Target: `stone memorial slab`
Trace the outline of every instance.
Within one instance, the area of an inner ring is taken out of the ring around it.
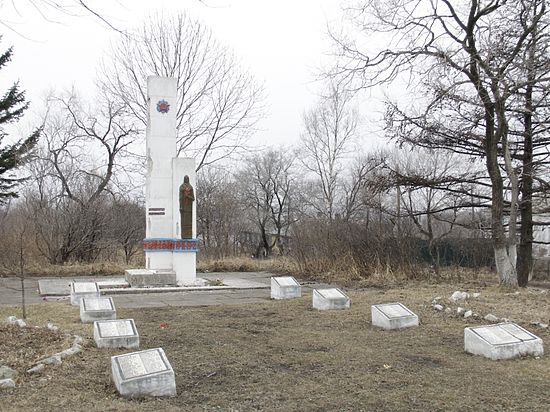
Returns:
[[[507,359],[527,355],[540,356],[544,353],[542,339],[522,328],[514,323],[502,323],[498,324],[476,327],[467,327],[464,331],[464,343],[465,351],[477,355],[484,356],[493,360]]]
[[[411,311],[402,304],[400,303],[392,303],[388,304],[371,305],[371,312],[372,324],[375,326],[390,330],[393,329],[399,329],[417,326],[419,325],[418,316]]]
[[[125,280],[132,288],[141,287],[150,287],[173,286],[177,286],[176,272],[169,270],[160,270],[138,269],[130,269],[125,271]]]
[[[94,339],[98,348],[139,348],[139,336],[133,319],[123,319],[119,320],[103,320],[94,322]]]
[[[137,398],[151,396],[155,397],[168,396],[176,396],[175,374],[162,348],[157,348],[148,350],[115,356],[111,357],[112,378],[118,391],[123,397],[130,398]]]
[[[94,282],[73,282],[71,285],[70,301],[72,305],[80,306],[80,302],[83,297],[100,297],[100,293],[99,286]]]
[[[111,320],[116,319],[116,310],[112,298],[108,297],[93,298],[85,297],[80,300],[80,318],[83,323],[91,323],[97,320]]]
[[[271,277],[271,299],[275,299],[277,300],[297,298],[301,297],[301,285],[297,282],[295,278],[290,276],[284,277]]]
[[[329,289],[313,289],[313,307],[319,310],[344,309],[349,308],[351,304],[351,301],[347,295],[343,293],[340,289],[334,288]]]

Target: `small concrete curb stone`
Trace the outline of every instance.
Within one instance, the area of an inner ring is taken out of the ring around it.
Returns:
[[[8,379],[12,379],[13,378],[17,375],[17,371],[14,370],[7,366],[1,366],[0,369],[0,380]]]
[[[14,383],[13,379],[3,379],[1,380],[0,381],[0,388],[15,388],[15,381]]]
[[[31,368],[26,371],[27,374],[36,374],[42,372],[42,371],[45,367],[45,365],[41,363]]]
[[[17,325],[20,327],[25,327],[27,326],[25,321],[14,316],[9,316],[6,320],[7,323],[11,325]]]
[[[77,335],[74,335],[73,343],[71,347],[60,352],[54,354],[41,360],[33,367],[26,371],[30,374],[36,373],[40,373],[44,369],[44,365],[51,365],[49,364],[57,365],[62,363],[63,359],[76,354],[82,351],[83,338]]]

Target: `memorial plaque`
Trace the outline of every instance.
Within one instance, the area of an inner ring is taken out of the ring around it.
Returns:
[[[508,344],[513,343],[518,343],[522,340],[517,338],[508,332],[504,329],[499,327],[486,327],[484,328],[478,328],[473,332],[475,333],[492,345]]]
[[[271,277],[271,298],[279,300],[284,299],[288,299],[301,297],[301,285],[297,282],[295,278],[289,276],[285,277]]]
[[[414,326],[418,326],[418,316],[400,303],[392,303],[388,304],[371,305],[371,319],[374,326],[380,327],[386,329],[400,329]]]
[[[176,396],[175,376],[174,372],[164,352],[161,348],[157,348],[148,350],[115,356],[111,357],[111,365],[113,380],[117,389],[122,396],[129,398],[133,398],[149,396]]]
[[[315,289],[313,292],[313,307],[319,310],[342,309],[350,308],[351,302],[348,296],[344,294],[341,290],[336,288],[330,289]]]
[[[75,293],[90,293],[99,292],[98,288],[97,283],[91,282],[74,282],[73,285],[73,289]]]
[[[317,290],[324,298],[329,299],[337,299],[346,298],[346,297],[339,289],[333,288],[335,289],[329,289]]]
[[[386,316],[390,318],[394,318],[406,316],[410,316],[411,312],[403,306],[402,305],[397,303],[398,304],[393,304],[377,305],[378,309],[382,311]]]
[[[114,320],[98,321],[94,322],[94,337],[97,347],[102,348],[139,348],[139,336],[133,319],[123,319],[121,320]]]
[[[80,301],[81,301],[83,297],[100,297],[100,292],[98,284],[94,282],[73,282],[71,285],[71,291],[70,300],[72,305],[80,305]]]
[[[274,277],[273,279],[281,286],[300,286],[300,284],[292,277],[288,276],[286,277]]]
[[[163,361],[158,351],[155,350],[151,351],[146,351],[132,354],[118,359],[119,366],[121,370],[121,376],[125,379],[130,379],[136,377],[167,370],[169,369]]]
[[[494,360],[507,359],[527,355],[539,356],[543,354],[543,343],[540,338],[517,325],[513,323],[502,323],[498,324],[476,327],[465,328],[464,335],[464,339],[465,351],[477,355],[481,355]]]
[[[97,298],[83,297],[80,304],[80,318],[83,323],[91,323],[98,320],[112,320],[116,319],[116,310],[112,298],[108,297],[101,297]]]
[[[532,340],[538,338],[536,336],[528,332],[524,329],[513,323],[505,323],[500,325],[501,328],[520,340],[525,341]]]
[[[81,301],[83,301],[83,306],[85,310],[90,311],[114,310],[114,306],[111,298],[85,298]]]
[[[111,322],[98,322],[99,336],[104,337],[129,336],[136,335],[135,326],[132,320],[127,319],[125,320],[119,320]]]

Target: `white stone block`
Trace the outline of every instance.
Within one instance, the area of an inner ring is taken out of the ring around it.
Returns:
[[[94,339],[98,348],[139,348],[139,336],[133,319],[123,319],[119,320],[103,320],[94,322]]]
[[[277,300],[297,298],[301,297],[301,285],[297,282],[295,278],[290,276],[284,277],[271,277],[271,299],[275,299]]]
[[[112,378],[118,391],[123,397],[130,398],[137,398],[151,396],[155,397],[168,396],[176,396],[175,374],[162,348],[157,348],[148,350],[115,356],[111,357]]]
[[[344,309],[350,307],[351,302],[348,296],[339,289],[335,288],[329,289],[313,289],[313,307],[319,310]]]
[[[83,323],[91,323],[97,320],[109,320],[116,319],[116,310],[114,304],[113,299],[109,297],[101,297],[97,298],[83,297],[80,302],[80,318]]]
[[[467,327],[464,331],[464,345],[465,351],[477,355],[481,355],[493,360],[508,359],[526,355],[541,356],[543,353],[543,340],[514,323],[501,323],[499,324],[482,326],[478,327]]]
[[[196,252],[188,251],[181,251],[179,252],[174,252],[172,257],[173,261],[173,268],[176,274],[177,284],[178,286],[182,286],[193,285],[196,280]]]
[[[100,297],[100,292],[98,284],[94,282],[71,282],[71,288],[70,301],[72,305],[80,306],[80,302],[83,297]]]
[[[390,330],[393,329],[399,329],[417,326],[419,323],[417,315],[400,303],[392,303],[388,304],[371,305],[371,312],[372,324],[375,326]]]
[[[125,271],[125,279],[131,287],[148,287],[171,286],[176,286],[176,272],[169,270],[160,270],[138,269],[130,269]],[[172,252],[152,252],[149,254],[155,257],[169,255],[171,256]],[[172,262],[168,261],[167,266]]]

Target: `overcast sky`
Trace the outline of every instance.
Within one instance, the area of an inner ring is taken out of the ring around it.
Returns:
[[[314,104],[319,84],[314,82],[316,71],[327,59],[330,43],[327,37],[327,24],[338,23],[339,15],[339,0],[207,0],[203,3],[198,0],[88,0],[89,4],[120,30],[129,30],[138,25],[150,14],[160,11],[185,10],[192,16],[198,18],[211,28],[221,42],[230,47],[257,79],[266,84],[268,116],[259,126],[264,130],[258,135],[255,143],[295,143],[302,129],[302,112]],[[84,96],[92,93],[98,63],[118,34],[92,16],[76,17],[63,15],[45,9],[46,19],[38,13],[27,0],[16,0],[18,11],[14,10],[11,0],[0,0],[0,11],[3,17],[18,34],[5,28],[0,29],[4,36],[0,46],[2,51],[10,45],[14,46],[13,61],[2,72],[0,84],[4,89],[8,81],[19,79],[30,101],[39,101],[50,89],[63,90],[75,86]],[[68,5],[72,0],[64,0]]]

